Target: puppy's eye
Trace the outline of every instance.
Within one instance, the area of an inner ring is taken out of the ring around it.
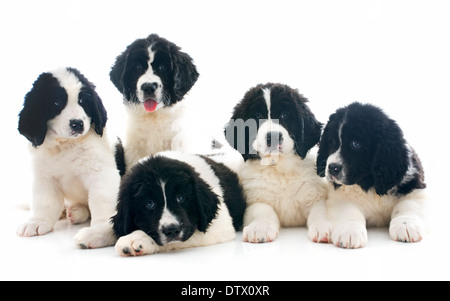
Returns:
[[[179,203],[183,203],[185,201],[185,197],[183,195],[179,195],[176,197],[176,201]]]
[[[258,113],[255,114],[255,118],[258,119],[262,119],[263,118],[263,114],[258,112]]]
[[[359,141],[352,141],[351,144],[351,148],[355,150],[357,150],[361,149],[362,145]]]
[[[167,69],[165,65],[159,65],[157,69],[161,72],[166,72]]]
[[[135,70],[139,72],[142,72],[144,70],[144,66],[140,64],[138,64],[135,66]]]
[[[84,99],[80,98],[78,101],[79,105],[83,105],[85,101]]]
[[[289,118],[289,113],[287,112],[283,112],[281,115],[281,119],[286,120]]]
[[[57,99],[54,101],[54,105],[58,107],[61,107],[63,105],[63,101],[61,99]]]
[[[155,209],[156,207],[156,205],[154,201],[148,201],[148,202],[145,206],[146,209],[151,210]]]

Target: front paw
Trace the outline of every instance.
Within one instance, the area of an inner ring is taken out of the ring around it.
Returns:
[[[122,256],[137,256],[148,255],[152,254],[157,253],[158,249],[158,245],[146,234],[142,231],[138,230],[130,234],[119,238],[119,239],[115,245],[115,248],[118,254]]]
[[[425,231],[422,221],[419,218],[407,216],[400,216],[391,220],[389,231],[391,239],[395,241],[406,242],[418,242],[422,240],[424,235]]]
[[[351,249],[362,248],[366,246],[368,240],[367,235],[367,231],[366,226],[356,222],[347,222],[349,223],[344,223],[337,226],[332,232],[331,239],[334,244],[339,247]]]
[[[322,222],[315,223],[309,226],[308,229],[308,233],[307,235],[310,240],[317,243],[327,243],[331,242],[331,223],[328,221],[320,221]]]
[[[276,239],[279,233],[279,226],[275,223],[269,220],[262,219],[254,221],[243,229],[243,242],[258,243],[271,242]]]
[[[33,237],[31,236],[42,235],[47,234],[53,230],[53,225],[43,220],[34,220],[32,219],[20,226],[19,227],[16,232],[18,236]]]
[[[75,237],[75,243],[79,248],[84,249],[92,249],[113,246],[117,240],[115,236],[111,225],[109,223],[104,225],[97,225],[89,227],[84,228],[79,230]]]

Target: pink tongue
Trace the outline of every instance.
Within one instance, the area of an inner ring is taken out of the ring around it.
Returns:
[[[150,98],[150,99],[145,100],[144,106],[146,110],[146,111],[151,112],[155,111],[156,108],[158,103],[155,100]]]

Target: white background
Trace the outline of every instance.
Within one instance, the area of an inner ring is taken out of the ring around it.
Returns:
[[[3,1],[0,5],[0,34],[1,141],[0,260],[0,279],[119,280],[361,280],[412,280],[441,279],[450,280],[449,200],[446,176],[449,170],[447,148],[450,69],[450,5],[448,1],[382,0],[326,1],[249,0],[205,1],[150,1],[40,1]],[[201,76],[191,92],[193,114],[198,114],[204,127],[220,131],[231,114],[231,110],[248,89],[260,83],[279,82],[295,87],[310,100],[310,107],[320,121],[325,122],[336,109],[354,101],[369,102],[381,107],[401,125],[407,139],[421,157],[425,169],[429,195],[429,232],[422,243],[404,244],[389,240],[387,229],[373,229],[369,231],[369,245],[363,250],[341,250],[332,245],[318,245],[308,241],[305,228],[284,229],[274,243],[255,245],[240,242],[240,233],[235,241],[219,245],[139,258],[120,258],[112,247],[96,250],[77,250],[72,238],[81,226],[68,225],[66,221],[59,221],[54,232],[43,237],[17,238],[14,231],[30,214],[22,208],[31,200],[32,175],[26,139],[17,132],[18,114],[22,107],[24,97],[39,74],[59,66],[75,66],[95,84],[109,114],[108,126],[113,133],[123,134],[124,118],[121,96],[109,80],[109,71],[116,57],[135,39],[145,37],[151,33],[156,33],[176,43],[192,56]]]

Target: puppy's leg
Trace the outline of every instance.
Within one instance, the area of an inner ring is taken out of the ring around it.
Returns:
[[[366,246],[368,240],[367,235],[366,223],[365,218],[360,210],[353,205],[344,201],[335,202],[328,208],[330,217],[332,222],[332,228],[331,241],[337,246],[343,248],[361,248]]]
[[[331,223],[328,219],[326,204],[324,200],[320,200],[313,205],[309,214],[307,223],[308,231],[308,237],[311,241],[316,242],[323,243],[327,243],[331,242]]]
[[[425,228],[422,216],[423,209],[421,200],[403,200],[394,207],[391,219],[389,230],[390,236],[392,240],[403,242],[418,242],[422,240],[425,233]]]
[[[90,217],[90,213],[89,209],[86,205],[82,204],[71,204],[67,209],[66,216],[67,214],[67,219],[73,224],[81,224],[87,222]]]
[[[110,170],[112,171],[103,174],[96,178],[96,182],[92,181],[90,182],[88,196],[89,207],[91,214],[91,223],[90,227],[84,228],[79,231],[75,237],[75,244],[81,248],[100,248],[114,245],[118,239],[115,236],[109,219],[114,215],[117,201],[117,196],[120,183],[120,176],[116,170]]]
[[[43,235],[53,230],[53,226],[59,218],[64,207],[64,197],[60,189],[55,186],[52,181],[49,181],[44,179],[36,178],[33,185],[33,199],[31,208],[32,212],[32,217],[25,223],[20,226],[17,231],[17,235],[29,237],[39,235]]]
[[[259,243],[270,242],[276,239],[279,233],[280,223],[279,219],[276,213],[272,207],[266,204],[262,203],[254,203],[247,208],[245,214],[244,219],[243,240],[244,242]]]
[[[118,254],[122,256],[137,256],[154,254],[159,252],[159,247],[155,241],[144,232],[140,230],[136,230],[130,234],[119,238],[116,244],[115,243],[115,248]]]

